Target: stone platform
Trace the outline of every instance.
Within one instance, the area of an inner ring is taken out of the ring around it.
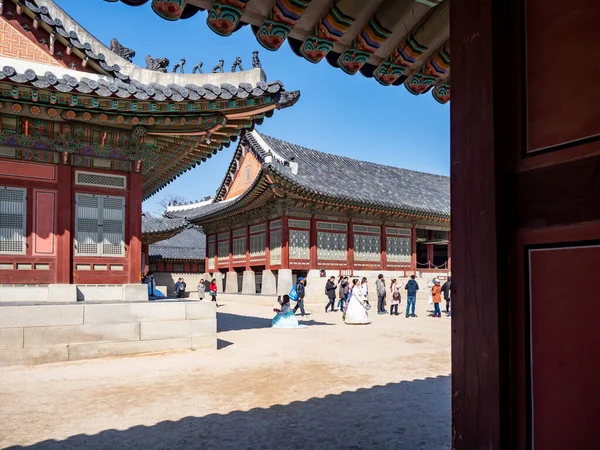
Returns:
[[[0,303],[0,366],[31,365],[55,362],[187,349],[216,349],[216,308],[213,302],[164,300],[137,302],[117,301],[111,302],[37,303]]]

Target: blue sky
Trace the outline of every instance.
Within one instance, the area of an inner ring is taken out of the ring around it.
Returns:
[[[256,41],[249,26],[244,27],[229,37],[220,37],[206,27],[206,12],[200,12],[190,19],[173,22],[164,21],[151,11],[150,2],[140,7],[130,7],[120,3],[111,3],[100,0],[54,0],[68,13],[106,45],[114,36],[124,45],[136,51],[135,63],[143,67],[145,55],[170,58],[171,66],[184,57],[187,61],[186,68],[188,72],[200,61],[204,62],[203,71],[208,71],[222,58],[228,71],[236,56],[242,56],[244,68],[251,68],[252,50],[259,50],[261,62],[269,80],[281,80],[288,90],[301,90],[301,98],[294,107],[279,111],[257,128],[259,132],[322,151],[405,168],[445,175],[449,175],[449,105],[439,105],[429,93],[418,97],[409,94],[403,86],[384,87],[360,74],[350,76],[331,66],[324,60],[316,66],[295,55],[286,42],[277,53],[264,50]],[[185,174],[143,203],[143,210],[156,213],[160,211],[158,202],[164,195],[175,194],[194,200],[215,193],[229,164],[235,145],[231,145],[203,164]]]

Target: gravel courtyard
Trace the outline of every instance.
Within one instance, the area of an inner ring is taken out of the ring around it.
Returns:
[[[419,318],[371,314],[372,324],[364,326],[343,325],[340,313],[324,313],[322,307],[308,305],[307,329],[280,330],[270,329],[271,307],[225,304],[218,309],[219,350],[207,352],[191,351],[156,355],[61,363],[30,367],[0,369],[0,447],[46,449],[363,449],[450,449],[450,320],[427,317],[427,300],[420,298],[417,306]]]

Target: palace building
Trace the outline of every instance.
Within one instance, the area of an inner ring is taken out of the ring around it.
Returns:
[[[278,110],[294,104],[300,93],[285,91],[280,81],[268,82],[259,62],[250,70],[226,73],[221,69],[209,74],[184,74],[182,66],[179,73],[166,73],[167,59],[147,57],[145,70],[131,62],[134,51],[123,47],[114,38],[110,49],[96,39],[51,1],[0,0],[0,258],[0,285],[39,285],[74,284],[78,286],[134,284],[139,283],[149,252],[143,254],[143,243],[156,238],[160,233],[142,239],[141,203],[183,173],[206,161],[218,151],[234,142],[244,129],[251,129]],[[179,230],[185,227],[174,222],[164,227]]]
[[[298,276],[308,277],[307,289],[322,294],[323,276],[343,274],[374,277],[380,272],[390,276],[406,276],[415,272],[445,274],[451,270],[450,239],[450,197],[448,177],[424,173],[332,155],[250,131],[244,133],[215,197],[211,203],[168,208],[167,216],[202,226],[207,238],[206,270],[218,278],[225,277],[225,291],[264,294],[286,293]]]

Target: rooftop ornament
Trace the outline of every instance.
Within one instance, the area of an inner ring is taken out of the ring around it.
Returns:
[[[169,59],[165,58],[152,58],[149,54],[145,59],[146,65],[146,69],[149,70],[166,73],[167,72],[167,68],[170,64]]]
[[[175,73],[176,73],[179,68],[181,74],[184,74],[184,66],[186,62],[186,60],[185,58],[181,58],[180,62],[174,65],[172,72]]]
[[[135,55],[135,51],[120,44],[116,38],[113,38],[110,43],[110,50],[114,53],[132,63],[132,59]]]
[[[242,59],[238,56],[233,63],[231,68],[231,72],[236,72],[236,68],[239,68],[240,71],[244,71],[242,64]]]
[[[259,51],[253,51],[252,62],[253,69],[254,68],[262,68],[262,66],[258,56]]]
[[[223,67],[224,61],[222,58],[220,61],[219,59],[219,64],[215,65],[212,70],[212,73],[223,73],[224,71]]]

